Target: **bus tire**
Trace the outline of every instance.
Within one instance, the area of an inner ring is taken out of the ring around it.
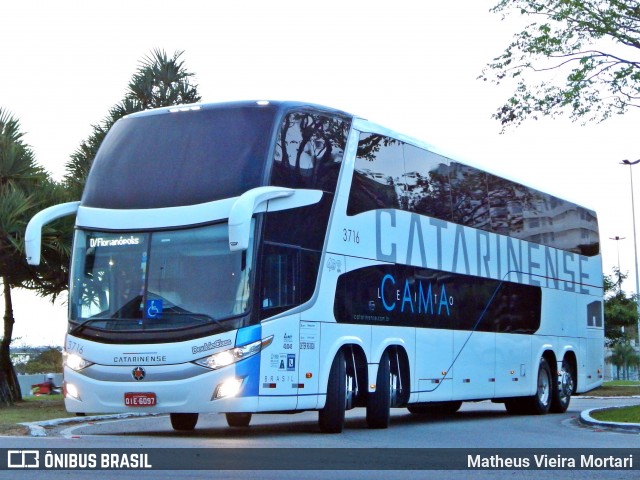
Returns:
[[[509,398],[504,401],[505,407],[508,413],[512,415],[523,415],[527,413],[526,409],[526,405],[525,403],[526,397],[518,397],[514,398]]]
[[[193,431],[198,421],[199,413],[171,413],[170,418],[171,424],[174,430],[179,431]]]
[[[508,413],[515,414],[543,415],[549,412],[551,406],[553,385],[551,371],[548,362],[543,356],[540,361],[537,377],[537,385],[536,392],[533,396],[510,398],[505,400],[505,406]]]
[[[233,427],[248,427],[251,421],[252,417],[252,413],[226,413],[225,415],[228,426]]]
[[[366,410],[366,421],[369,428],[382,429],[388,428],[390,417],[390,409],[393,395],[392,388],[395,388],[394,374],[391,370],[391,361],[387,350],[382,355],[379,366],[377,375],[375,392],[369,394]]]
[[[345,413],[348,395],[347,390],[347,385],[351,383],[347,377],[346,361],[342,350],[339,350],[334,359],[330,370],[328,382],[325,406],[320,410],[318,418],[320,429],[323,433],[341,433],[344,427]]]
[[[418,415],[431,415],[435,416],[442,415],[450,415],[456,413],[460,408],[462,404],[462,401],[445,401],[443,402],[436,402],[419,404],[409,405],[407,408],[410,413]]]
[[[558,373],[556,382],[553,382],[552,400],[550,410],[553,413],[564,413],[568,408],[574,388],[573,368],[570,362],[565,358],[562,363],[561,369]]]

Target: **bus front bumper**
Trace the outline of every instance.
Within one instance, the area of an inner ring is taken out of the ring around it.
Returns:
[[[250,378],[237,375],[233,367],[212,371],[186,378],[153,381],[154,377],[159,378],[166,374],[166,366],[148,366],[143,367],[110,367],[110,369],[126,369],[131,374],[131,381],[108,381],[91,374],[96,372],[78,372],[66,367],[64,373],[65,406],[68,412],[83,413],[177,413],[254,412],[258,410],[258,395],[245,396]]]

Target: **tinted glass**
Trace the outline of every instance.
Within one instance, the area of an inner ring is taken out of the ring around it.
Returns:
[[[196,111],[170,113],[166,112],[121,119],[112,127],[99,150],[87,180],[82,200],[85,206],[105,208],[154,208],[197,204],[240,195],[246,191],[263,183],[276,109],[268,106],[206,108]]]
[[[524,228],[523,215],[523,203],[526,199],[527,189],[519,185],[496,176],[487,173],[488,195],[489,199],[491,223],[491,230],[496,233],[510,236],[519,237]]]
[[[426,150],[381,135],[362,133],[360,139],[347,210],[348,216],[376,209],[400,209],[443,220],[589,256],[599,254],[599,239],[596,213],[577,205],[460,163]]]
[[[420,148],[405,143],[404,147],[406,195],[403,204],[403,209],[420,214],[429,216],[448,221],[452,221],[451,196],[449,178],[449,160],[444,157]]]
[[[401,208],[402,199],[405,193],[405,178],[403,148],[402,142],[381,135],[362,133],[359,141],[352,186],[350,192],[347,214],[354,215],[370,210],[387,208],[396,209]]]
[[[346,121],[338,117],[330,117],[316,113],[306,112],[294,112],[285,116],[278,135],[272,170],[271,184],[284,187],[318,189],[334,193],[338,177],[350,124]]]
[[[375,325],[390,325],[459,330],[527,334],[534,334],[540,328],[541,306],[541,288],[532,286],[422,268],[398,265],[377,265],[351,271],[340,276],[337,285],[334,314],[338,322]]]
[[[332,205],[333,195],[324,193],[321,199],[318,203],[304,207],[267,213],[264,214],[264,241],[298,246],[319,251],[323,246],[327,230],[327,226]]]
[[[489,212],[488,189],[486,173],[475,168],[455,162],[452,162],[450,172],[451,193],[452,199],[453,221],[456,223],[479,229],[490,230],[491,224]]]
[[[264,243],[262,258],[260,297],[260,318],[264,319],[282,312],[308,301],[314,292],[319,266],[320,252],[302,249],[297,247]]]

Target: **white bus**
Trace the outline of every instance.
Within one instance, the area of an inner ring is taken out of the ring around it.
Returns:
[[[510,413],[537,414],[566,411],[571,395],[598,387],[603,379],[602,273],[596,215],[592,211],[443,156],[425,144],[338,110],[303,103],[263,101],[181,106],[137,113],[119,120],[108,133],[91,168],[81,201],[48,208],[31,219],[26,236],[28,262],[39,263],[41,226],[64,215],[76,215],[69,295],[69,322],[65,348],[64,385],[66,410],[79,413],[140,411],[170,414],[173,429],[195,429],[199,413],[224,412],[229,426],[248,426],[253,413],[317,410],[322,432],[342,432],[346,410],[364,406],[370,428],[387,428],[391,408],[406,408],[414,414],[455,412],[463,401],[502,401]]]

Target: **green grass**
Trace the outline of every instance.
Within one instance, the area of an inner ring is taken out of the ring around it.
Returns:
[[[28,433],[28,429],[16,424],[27,422],[32,422],[76,416],[72,413],[68,413],[65,409],[62,395],[52,395],[30,396],[12,406],[0,408],[0,435],[19,435]]]
[[[615,381],[605,382],[601,387],[587,393],[587,395],[602,396],[633,396],[640,395],[640,381],[617,380]],[[590,414],[596,420],[613,422],[628,423],[640,423],[640,406],[630,406],[632,407],[614,408],[597,411]]]
[[[619,396],[629,396],[640,395],[640,382],[634,381],[612,381],[610,382],[606,382],[600,387],[594,390],[588,392],[584,395],[602,396],[604,397]]]
[[[628,380],[614,380],[616,381],[612,381],[606,382],[603,384],[606,386],[635,386],[640,387],[640,381]]]
[[[640,405],[636,406],[602,410],[590,413],[590,416],[598,420],[602,421],[626,423],[640,423]]]

